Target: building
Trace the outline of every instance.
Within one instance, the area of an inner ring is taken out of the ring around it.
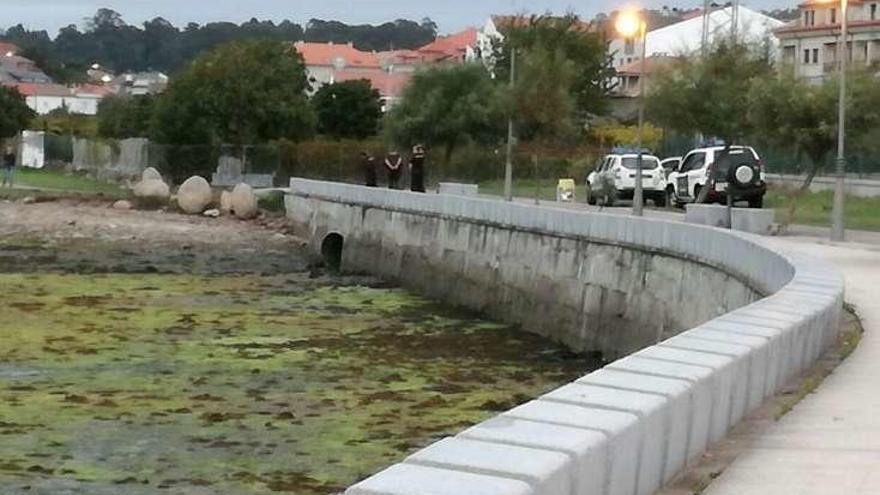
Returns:
[[[367,80],[380,93],[384,110],[390,109],[400,98],[405,87],[417,69],[429,65],[445,63],[462,63],[476,58],[475,48],[477,37],[477,29],[469,29],[459,33],[438,37],[435,41],[417,49],[393,50],[382,52],[368,52],[357,49],[353,44],[295,42],[294,47],[303,58],[311,87],[312,94],[324,85],[352,80]]]
[[[777,29],[775,33],[779,40],[780,48],[778,55],[781,66],[789,67],[801,78],[821,82],[828,74],[836,73],[838,65],[838,41],[840,36],[841,18],[838,2],[831,2],[816,0],[809,0],[799,5],[800,19]],[[849,0],[848,19],[847,61],[852,64],[880,68],[880,0]]]
[[[613,82],[611,93],[611,97],[622,97],[633,98],[639,96],[639,90],[640,80],[643,75],[641,60],[637,60],[616,69],[617,74]],[[646,89],[650,83],[650,75],[669,67],[675,63],[680,58],[663,55],[654,55],[646,58],[644,70],[648,77],[646,84]]]
[[[776,40],[773,34],[775,30],[783,26],[783,22],[742,6],[735,9],[729,6],[711,11],[705,20],[707,28],[707,42],[711,44],[732,36],[735,31],[738,40],[766,44],[770,50],[775,50]],[[659,55],[670,56],[687,56],[699,52],[702,48],[704,17],[701,11],[693,11],[686,14],[683,21],[647,32],[646,56],[651,57]],[[609,53],[612,58],[613,67],[617,69],[641,59],[642,47],[640,41],[617,36],[611,38],[609,44]],[[734,31],[734,18],[736,30]]]
[[[4,44],[0,48],[0,52],[4,49],[9,50],[4,53],[0,53],[0,82],[5,84],[26,83],[33,83],[44,84],[52,82],[51,78],[47,75],[31,60],[16,54],[17,49],[14,45]]]
[[[105,86],[88,84],[76,87],[69,87],[57,84],[28,83],[6,84],[16,89],[25,97],[27,105],[39,115],[45,115],[60,109],[64,109],[73,114],[96,115],[99,102],[106,96],[112,93],[111,89]]]
[[[114,89],[116,93],[121,95],[140,96],[163,93],[167,87],[169,82],[169,77],[165,74],[160,72],[153,71],[149,72],[127,73],[116,77],[110,84]]]

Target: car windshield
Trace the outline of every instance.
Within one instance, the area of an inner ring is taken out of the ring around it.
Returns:
[[[718,176],[726,176],[731,165],[735,165],[746,164],[751,166],[755,166],[757,161],[751,150],[747,148],[732,148],[727,155],[723,155],[723,151],[717,152],[715,169]]]
[[[653,157],[643,156],[642,159],[642,170],[651,170],[655,169],[659,167],[659,160]],[[634,170],[637,168],[637,164],[638,158],[634,156],[630,157],[626,157],[622,158],[621,162],[623,166],[628,169]]]

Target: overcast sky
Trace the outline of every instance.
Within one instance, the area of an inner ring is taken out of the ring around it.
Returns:
[[[597,12],[608,11],[627,5],[640,5],[648,7],[661,7],[665,5],[688,7],[700,4],[699,0],[685,0],[680,4],[665,0],[644,0],[637,2],[626,0],[436,0],[429,1],[411,0],[108,0],[101,2],[82,0],[0,0],[0,29],[20,23],[31,29],[47,29],[53,37],[59,28],[71,24],[82,25],[83,19],[92,15],[98,8],[108,7],[120,12],[128,24],[139,24],[160,15],[180,27],[191,21],[202,23],[223,20],[241,22],[253,17],[276,20],[288,19],[303,23],[311,18],[333,19],[351,23],[375,23],[398,18],[421,19],[429,16],[439,24],[441,32],[449,32],[481,24],[488,15],[494,13],[563,13],[569,9],[587,18],[592,18]],[[744,3],[756,9],[796,6],[795,0],[752,0]]]

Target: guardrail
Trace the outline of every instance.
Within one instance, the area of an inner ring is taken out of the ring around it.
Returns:
[[[537,207],[476,198],[411,193],[292,178],[290,194],[373,208],[385,208],[542,230],[671,253],[715,266],[762,288],[769,296],[614,362],[567,385],[430,446],[346,490],[347,495],[408,495],[420,492],[435,495],[570,495],[646,495],[655,491],[727,433],[736,423],[800,372],[810,366],[835,339],[843,300],[843,280],[837,272],[815,260],[773,251],[756,236],[671,221]]]

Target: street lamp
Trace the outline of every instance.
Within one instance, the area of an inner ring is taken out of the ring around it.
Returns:
[[[637,141],[638,155],[636,169],[635,187],[633,197],[633,216],[643,216],[643,187],[642,180],[643,174],[642,157],[643,151],[644,101],[646,70],[646,23],[637,10],[622,11],[618,16],[615,25],[616,31],[625,38],[638,39],[641,43],[640,75],[639,80],[639,95]]]
[[[840,0],[841,10],[841,30],[838,42],[839,84],[838,119],[838,145],[836,165],[836,179],[832,212],[831,241],[841,242],[845,240],[844,210],[845,198],[845,173],[846,169],[845,146],[846,89],[846,75],[848,8],[848,0]]]

